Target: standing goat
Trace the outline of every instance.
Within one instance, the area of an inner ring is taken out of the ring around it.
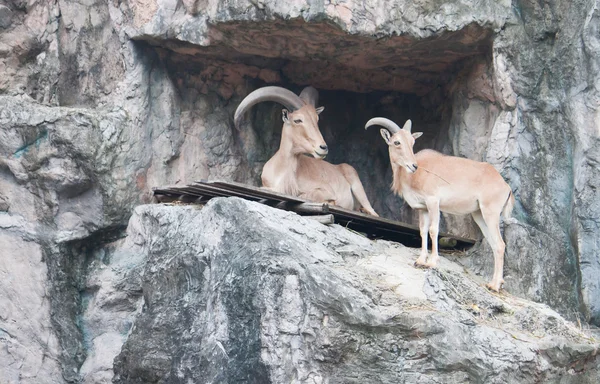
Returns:
[[[432,150],[423,150],[414,155],[413,148],[415,139],[421,136],[421,132],[411,133],[412,122],[408,120],[402,129],[388,118],[374,118],[368,121],[365,128],[375,125],[385,127],[379,131],[389,147],[389,153],[393,174],[392,190],[403,198],[413,209],[418,210],[420,233],[422,240],[421,256],[415,262],[416,266],[435,267],[438,261],[438,239],[440,211],[455,214],[471,214],[492,248],[494,255],[494,271],[492,280],[487,286],[490,290],[499,291],[503,283],[503,271],[505,244],[501,236],[499,224],[501,212],[504,217],[509,218],[514,205],[514,197],[510,187],[492,165],[463,158],[448,156]],[[432,252],[428,262],[427,248],[428,234],[432,237]]]
[[[329,152],[318,126],[319,115],[325,107],[315,108],[318,97],[316,89],[312,87],[306,87],[299,96],[288,90],[277,86],[267,86],[251,92],[240,104],[235,113],[234,121],[237,128],[243,115],[251,106],[264,101],[274,101],[283,105],[288,109],[283,109],[283,127],[279,149],[264,166],[261,178],[263,186],[274,191],[304,198],[312,201],[329,203],[348,209],[361,208],[371,215],[378,216],[370,204],[356,170],[348,164],[333,165],[322,160]]]

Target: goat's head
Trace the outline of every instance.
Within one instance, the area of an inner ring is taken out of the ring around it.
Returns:
[[[421,136],[422,132],[411,133],[412,121],[408,119],[402,129],[392,121],[387,118],[373,118],[367,122],[365,129],[376,124],[385,128],[379,130],[383,138],[388,145],[390,159],[391,163],[404,168],[410,173],[414,173],[418,167],[413,149],[415,139]]]
[[[316,89],[312,87],[306,87],[299,96],[288,90],[281,87],[273,86],[268,86],[256,90],[250,93],[240,104],[236,110],[234,120],[236,127],[238,127],[241,117],[249,108],[258,103],[264,101],[275,101],[285,106],[287,108],[282,110],[282,117],[284,124],[282,138],[291,143],[291,151],[295,154],[306,154],[321,159],[325,157],[328,153],[328,149],[320,131],[318,126],[319,114],[323,111],[324,107],[315,108],[316,103],[318,96]]]

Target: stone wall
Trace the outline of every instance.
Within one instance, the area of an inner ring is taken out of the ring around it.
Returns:
[[[101,383],[113,376],[112,362],[99,356],[116,355],[128,327],[122,324],[134,321],[142,292],[136,273],[98,267],[95,260],[109,261],[113,242],[125,235],[125,228],[135,206],[151,200],[151,187],[215,177],[258,185],[261,167],[276,149],[280,132],[280,106],[266,104],[255,107],[239,131],[233,127],[232,113],[246,93],[265,84],[279,84],[297,91],[310,83],[321,91],[321,103],[326,106],[321,127],[331,150],[330,162],[348,162],[357,168],[376,210],[388,217],[414,220],[414,216],[388,189],[392,178],[383,144],[377,132],[363,132],[364,121],[377,114],[401,122],[410,117],[425,135],[418,145],[493,163],[511,185],[517,198],[516,223],[507,225],[506,288],[510,293],[547,304],[569,318],[600,325],[599,240],[600,209],[598,202],[600,116],[598,6],[594,1],[452,1],[441,4],[433,1],[321,2],[154,0],[120,1],[0,0],[0,274],[1,278],[0,335],[0,366],[12,381],[39,382],[75,381],[88,376]],[[114,323],[87,310],[106,284],[122,294],[115,305]],[[491,276],[490,248],[482,243],[458,261],[479,275]],[[445,216],[445,230],[462,235],[479,236],[470,220]],[[131,372],[120,359],[120,372]]]

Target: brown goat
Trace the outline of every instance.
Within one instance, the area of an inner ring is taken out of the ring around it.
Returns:
[[[413,148],[415,139],[421,136],[421,132],[411,133],[412,124],[409,119],[401,130],[393,121],[383,118],[374,118],[367,122],[366,127],[377,125],[386,128],[379,131],[388,145],[393,174],[392,190],[403,198],[413,209],[418,210],[420,233],[422,240],[421,253],[414,265],[428,267],[436,267],[438,260],[438,239],[440,216],[440,211],[453,214],[471,214],[492,248],[494,255],[494,271],[492,281],[487,285],[490,290],[499,291],[503,283],[503,270],[505,246],[500,230],[500,214],[509,219],[515,201],[510,187],[491,164],[442,154],[432,150],[423,150],[414,155]],[[430,234],[432,241],[432,251],[428,261],[427,241]]]
[[[336,165],[323,161],[328,152],[328,148],[322,136],[318,125],[319,115],[324,108],[315,108],[318,95],[314,87],[306,87],[299,96],[284,88],[273,86],[269,86],[253,91],[241,102],[236,111],[234,120],[237,128],[242,115],[252,106],[263,101],[273,101],[281,103],[288,108],[282,110],[283,126],[279,150],[264,165],[261,177],[263,186],[274,191],[304,198],[312,201],[329,203],[348,209],[362,209],[371,215],[378,216],[370,204],[356,170],[348,164]]]

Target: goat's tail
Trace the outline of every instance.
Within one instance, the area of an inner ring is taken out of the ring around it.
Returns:
[[[502,212],[502,216],[506,219],[507,219],[511,218],[511,214],[515,204],[515,199],[514,195],[511,190],[510,192],[509,190],[509,195],[505,204]]]

